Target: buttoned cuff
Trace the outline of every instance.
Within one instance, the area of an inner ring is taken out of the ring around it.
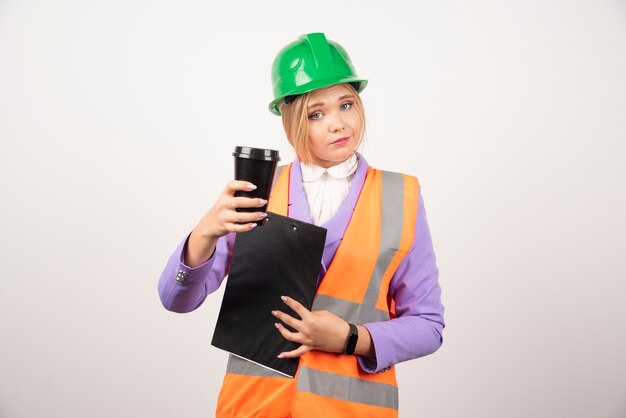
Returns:
[[[185,264],[184,260],[184,256],[188,244],[189,234],[180,244],[177,250],[179,253],[177,258],[179,261],[179,265],[176,273],[175,280],[178,284],[190,286],[194,284],[195,282],[204,280],[204,279],[212,267],[215,259],[215,250],[209,259],[202,264],[196,267],[191,267]]]

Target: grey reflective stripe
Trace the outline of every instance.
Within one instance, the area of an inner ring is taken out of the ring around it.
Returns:
[[[362,323],[382,321],[389,319],[389,313],[375,308],[363,309],[363,305],[326,295],[320,294],[315,296],[312,310],[326,310],[331,312],[349,322],[362,324]]]
[[[389,408],[398,410],[398,390],[395,386],[383,383],[368,381],[352,377],[325,372],[309,368],[305,366],[301,366],[298,373],[297,390],[313,393],[319,395],[336,399]]]
[[[228,360],[226,373],[233,374],[253,376],[271,377],[275,377],[288,378],[282,375],[264,367],[257,365],[257,364],[241,358],[237,356],[230,354]]]
[[[360,316],[358,323],[362,323],[367,322],[365,316],[368,311],[374,310],[379,296],[382,278],[390,263],[397,251],[401,243],[404,214],[404,176],[400,174],[386,171],[382,171],[382,210],[380,246],[379,253],[375,267],[369,282],[368,288],[363,300],[361,312],[364,316]]]
[[[284,166],[278,166],[275,172],[272,182],[272,188],[273,188],[277,181],[284,168],[289,167],[286,165],[282,165]]]

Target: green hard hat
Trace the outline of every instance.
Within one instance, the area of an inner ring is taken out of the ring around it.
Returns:
[[[352,83],[359,94],[365,87],[368,80],[358,77],[350,59],[344,48],[336,42],[327,40],[323,33],[309,33],[301,36],[295,41],[281,49],[274,60],[271,73],[274,99],[269,105],[269,110],[276,115],[281,115],[278,105],[286,96],[299,95],[320,88],[342,83]]]

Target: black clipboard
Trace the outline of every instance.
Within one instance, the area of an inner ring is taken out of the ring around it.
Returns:
[[[273,324],[280,321],[271,315],[271,310],[281,310],[298,317],[280,298],[283,294],[289,296],[311,309],[316,288],[326,236],[327,229],[270,212],[264,224],[244,233],[237,234],[234,245],[229,274],[211,345],[289,377],[295,376],[299,359],[278,359],[277,354],[295,349],[300,345],[284,339]]]

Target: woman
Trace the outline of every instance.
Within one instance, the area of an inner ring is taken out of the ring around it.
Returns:
[[[326,227],[328,231],[313,309],[309,310],[286,295],[283,300],[298,316],[275,310],[277,336],[301,344],[296,350],[278,354],[280,358],[300,357],[298,372],[293,380],[231,355],[218,402],[217,417],[398,417],[398,394],[394,368],[396,363],[430,354],[441,346],[444,323],[435,257],[417,179],[406,175],[372,169],[357,150],[366,124],[359,94],[368,82],[358,77],[347,53],[338,43],[327,40],[322,32],[302,36],[282,49],[273,63],[274,98],[269,107],[274,114],[281,115],[287,137],[298,157],[291,165],[281,168],[267,210]],[[178,312],[188,312],[198,307],[210,293],[217,289],[227,274],[235,233],[245,233],[267,215],[261,212],[236,212],[237,207],[262,207],[266,201],[233,196],[236,191],[252,190],[255,186],[243,181],[232,181],[226,187],[214,205],[172,255],[160,279],[158,292],[166,309]],[[291,332],[283,324],[291,326],[296,332]]]

